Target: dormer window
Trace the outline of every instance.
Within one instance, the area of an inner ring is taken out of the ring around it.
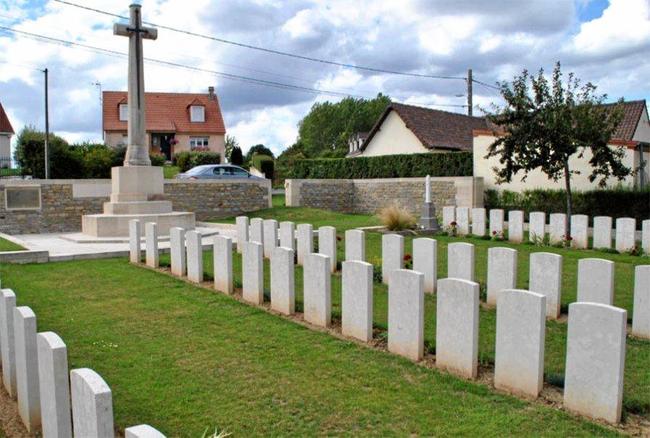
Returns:
[[[128,119],[128,105],[123,103],[119,105],[119,120],[122,121],[127,121]]]
[[[191,106],[190,107],[190,118],[191,122],[205,122],[205,107],[200,105],[193,105]]]

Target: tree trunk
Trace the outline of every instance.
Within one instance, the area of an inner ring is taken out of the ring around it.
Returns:
[[[570,172],[568,158],[564,163],[564,176],[565,180],[566,200],[566,234],[567,232],[566,238],[567,242],[571,237],[571,227],[572,205],[572,194],[571,189]]]

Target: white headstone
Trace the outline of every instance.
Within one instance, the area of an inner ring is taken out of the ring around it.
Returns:
[[[295,223],[288,221],[284,221],[279,224],[279,228],[280,246],[286,248],[290,249],[295,251],[296,247],[295,230]]]
[[[566,240],[567,232],[567,225],[566,214],[562,213],[551,213],[549,221],[549,242],[552,244],[562,244]]]
[[[642,221],[642,249],[644,254],[649,255],[650,255],[650,219]]]
[[[524,217],[524,212],[519,210],[513,211],[508,211],[508,241],[515,243],[519,243],[523,242],[523,237],[524,233],[523,229]]]
[[[264,300],[264,285],[263,262],[263,248],[260,243],[251,241],[244,243],[242,257],[242,287],[243,291],[242,294],[244,300],[257,305],[262,304]]]
[[[345,233],[345,261],[365,261],[365,235],[364,231],[360,230],[356,230],[347,230]]]
[[[159,266],[158,235],[157,224],[153,222],[149,222],[145,224],[145,235],[146,257],[146,262],[147,266],[154,268],[158,268]]]
[[[634,299],[633,316],[632,333],[637,336],[650,339],[650,265],[640,265],[635,267]]]
[[[112,393],[105,381],[94,371],[87,368],[75,369],[70,372],[71,396],[74,437],[84,437],[111,438],[115,436],[113,420]]]
[[[263,235],[264,257],[269,259],[271,256],[272,250],[278,246],[278,222],[273,219],[266,219],[263,222],[264,231],[263,229]]]
[[[187,265],[187,277],[189,281],[196,283],[200,283],[204,280],[203,263],[202,238],[200,233],[196,231],[189,231],[186,233]]]
[[[423,285],[425,293],[434,293],[436,289],[437,277],[437,241],[429,238],[417,238],[412,241],[413,249],[413,270],[422,273],[424,276],[424,283]]]
[[[496,328],[495,368],[494,383],[496,388],[505,390],[522,395],[537,398],[543,387],[545,333],[545,321],[546,299],[543,295],[523,290],[510,289],[501,291],[498,298]]]
[[[388,289],[388,350],[412,360],[421,360],[424,352],[424,296],[423,287],[424,275],[418,272],[401,269],[391,272]]]
[[[44,332],[37,335],[38,367],[40,394],[40,402],[42,418],[42,429],[44,437],[55,437],[59,438],[72,437],[72,430],[67,351],[66,345],[56,333],[50,332]]]
[[[388,285],[391,273],[395,270],[401,269],[403,268],[404,254],[404,237],[396,234],[384,234],[382,237],[382,282]]]
[[[636,231],[636,220],[633,218],[618,218],[616,221],[616,250],[620,252],[626,252],[631,250],[635,247],[636,243],[635,235]]]
[[[372,340],[373,318],[373,268],[371,264],[361,261],[346,261],[342,263],[342,304],[341,308],[342,318],[342,334],[353,337],[365,342]]]
[[[614,296],[614,275],[615,263],[609,260],[592,258],[587,258],[578,260],[577,302],[591,302],[612,305]]]
[[[249,240],[249,226],[250,228],[249,218],[246,216],[238,216],[236,219],[237,243],[237,252],[241,254],[243,248],[243,244]]]
[[[133,426],[125,429],[125,438],[167,438],[163,434],[156,429],[149,425],[143,424],[144,425]]]
[[[485,208],[473,208],[471,212],[472,217],[471,221],[472,221],[471,229],[472,227],[472,234],[476,236],[485,236],[486,232],[486,212]]]
[[[442,210],[443,222],[442,227],[443,225],[443,229],[447,229],[451,226],[452,222],[456,222],[456,207],[454,206],[444,206]]]
[[[291,248],[278,247],[273,250],[270,262],[270,278],[271,288],[270,292],[271,304],[272,309],[286,315],[290,315],[295,313],[295,283],[294,260],[294,252]]]
[[[471,281],[453,278],[440,279],[438,283],[437,300],[436,333],[436,366],[467,378],[476,378],[478,370],[478,344],[479,322],[479,284]]]
[[[178,227],[172,227],[170,230],[170,241],[171,263],[171,271],[173,275],[181,277],[185,276],[187,271],[185,240],[185,229]]]
[[[600,419],[613,423],[619,422],[621,417],[625,360],[627,312],[623,309],[596,303],[571,303],[569,307],[564,393],[564,405],[570,410],[596,419]]]
[[[16,297],[13,291],[8,289],[2,289],[0,297],[0,348],[2,356],[2,375],[4,385],[10,397],[16,397],[16,371],[15,352],[14,321],[13,314],[16,302]]]
[[[612,218],[608,216],[598,216],[593,218],[593,249],[610,249],[612,246]]]
[[[474,281],[475,271],[475,248],[473,244],[462,242],[456,242],[448,245],[447,250],[448,250],[447,263],[448,261],[447,277]]]
[[[41,414],[38,370],[37,329],[36,316],[30,307],[23,306],[14,308],[14,323],[15,345],[18,412],[28,432],[33,433],[41,426]]]
[[[141,225],[140,220],[134,219],[129,221],[129,238],[130,260],[131,263],[141,263]]]
[[[491,209],[489,213],[489,228],[490,236],[499,236],[503,237],[504,233],[504,209]]]
[[[530,212],[529,215],[529,241],[534,242],[543,242],[545,235],[546,213],[542,212]]]
[[[498,304],[498,297],[503,290],[516,289],[517,271],[517,251],[511,248],[497,247],[488,248],[487,285],[487,303],[494,306]]]
[[[313,253],[313,228],[311,224],[298,224],[297,227],[297,265],[304,265],[304,260],[307,255]]]
[[[457,229],[458,235],[463,236],[469,234],[470,228],[470,222],[469,207],[457,207],[456,211],[456,215]]]
[[[589,217],[586,215],[572,215],[571,220],[571,236],[572,240],[571,243],[573,248],[580,249],[584,249],[588,248],[588,229]]]
[[[232,253],[232,242],[231,238],[225,236],[218,235],[214,236],[213,251],[213,262],[214,286],[216,290],[229,294],[233,294],[233,276]]]
[[[315,325],[328,328],[331,323],[331,281],[330,260],[328,256],[321,254],[310,254],[306,257],[303,272],[304,275],[303,282],[304,289],[303,296],[304,317],[306,321]]]
[[[327,256],[329,259],[331,272],[335,272],[337,264],[337,243],[336,228],[329,226],[323,226],[318,229],[318,241],[319,249],[318,253]]]
[[[562,256],[557,254],[542,252],[539,252],[530,254],[529,279],[529,291],[546,296],[546,316],[553,319],[559,318],[561,310],[562,263]]]
[[[264,237],[263,220],[260,218],[250,218],[250,224],[249,241],[255,242],[264,245]]]

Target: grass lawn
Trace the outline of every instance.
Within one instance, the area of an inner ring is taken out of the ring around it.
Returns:
[[[573,250],[551,247],[541,247],[530,244],[513,244],[473,238],[458,238],[438,235],[438,278],[445,278],[447,270],[447,244],[459,241],[470,242],[476,246],[476,279],[481,285],[482,302],[486,298],[487,248],[498,246],[518,249],[518,274],[517,287],[527,290],[529,269],[528,262],[531,253],[542,251],[563,255],[562,311],[566,315],[568,304],[576,301],[578,259],[592,257],[608,259],[615,262],[615,293],[614,304],[627,310],[630,324],[632,318],[634,271],[635,265],[650,264],[650,258],[610,253],[592,250]],[[625,378],[624,407],[625,412],[640,414],[650,421],[650,341],[628,338]],[[345,229],[377,223],[377,218],[370,216],[341,214],[327,211],[302,208],[288,208],[281,206],[282,200],[274,198],[275,208],[253,213],[248,216],[313,223],[315,227],[326,223],[336,227],[341,238]],[[546,325],[545,381],[559,386],[563,383],[566,347],[566,324],[548,321]],[[479,359],[482,364],[491,366],[494,362],[496,311],[492,309],[481,309],[480,320]],[[435,295],[425,295],[425,343],[430,352],[435,353],[435,324],[436,306]],[[375,282],[374,316],[375,326],[386,329],[387,321],[387,286]],[[367,232],[366,237],[366,259],[375,265],[381,265],[381,233]],[[340,273],[337,273],[332,285],[333,316],[340,317]],[[296,277],[297,307],[302,308],[302,268],[297,266]],[[235,281],[241,282],[241,257],[235,256],[233,261]],[[204,266],[207,274],[212,274],[211,253],[206,253]],[[338,242],[337,256],[339,261],[344,259],[344,240]],[[413,237],[405,237],[405,253],[411,253]],[[268,262],[265,262],[266,289],[270,290]]]
[[[235,436],[288,435],[306,436],[319,435],[497,435],[608,436],[615,432],[555,409],[493,392],[484,385],[463,381],[390,354],[371,349],[312,330],[208,290],[198,288],[174,278],[128,264],[124,258],[34,265],[0,266],[3,284],[17,292],[17,305],[30,305],[38,316],[38,331],[53,330],[68,344],[70,367],[91,367],[101,374],[112,388],[116,424],[120,430],[133,424],[150,423],[168,436],[200,436],[207,427],[225,429]],[[382,307],[384,292],[378,291],[378,312]]]
[[[169,165],[164,165],[163,168],[164,179],[173,179],[180,171],[180,170],[177,166]]]
[[[24,248],[19,245],[7,240],[0,237],[0,252],[9,251],[17,251],[24,250]]]

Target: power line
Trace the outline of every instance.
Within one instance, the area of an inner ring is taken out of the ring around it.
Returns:
[[[221,43],[277,55],[299,59],[307,61],[372,72],[404,76],[434,79],[459,80],[466,80],[466,78],[457,76],[434,75],[399,71],[383,69],[377,67],[363,66],[301,55],[249,44],[208,35],[175,28],[169,26],[143,21],[144,24],[166,30],[191,36],[210,40]],[[83,5],[64,0],[53,0],[59,3],[117,18],[128,20],[128,17]]]
[[[327,90],[306,87],[244,76],[191,66],[169,61],[144,57],[145,61],[172,68],[177,68],[211,74],[228,79],[241,81],[247,83],[284,89],[307,92],[314,94],[322,94],[343,97],[367,98],[367,97]],[[61,39],[6,27],[0,25],[0,31],[10,32],[47,43],[59,45],[72,48],[80,48],[101,54],[112,56],[127,57],[128,54],[114,50]],[[447,107],[465,107],[465,105],[453,104],[443,104],[431,103],[430,106]]]
[[[500,88],[496,86],[474,79],[473,78],[473,82],[483,86],[489,88],[496,90],[500,90]]]

